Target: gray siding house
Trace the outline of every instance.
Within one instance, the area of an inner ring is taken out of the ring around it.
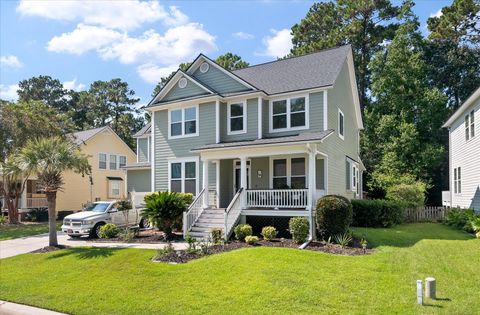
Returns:
[[[356,85],[351,46],[344,46],[302,56],[257,65],[234,71],[225,70],[203,54],[199,55],[186,71],[179,70],[146,107],[152,118],[151,124],[135,135],[138,142],[138,163],[127,167],[129,190],[143,191],[148,188],[153,191],[169,191],[188,192],[197,196],[184,218],[184,232],[198,237],[207,235],[211,227],[222,227],[227,238],[238,222],[266,219],[270,222],[295,216],[303,216],[309,219],[313,236],[313,223],[312,212],[317,199],[326,194],[337,194],[352,198],[361,198],[363,165],[359,155],[359,133],[363,126]]]

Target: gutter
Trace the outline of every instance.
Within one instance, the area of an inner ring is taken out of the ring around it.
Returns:
[[[312,235],[310,235],[307,241],[301,245],[300,244],[299,249],[303,250],[304,249],[308,246],[313,239]]]

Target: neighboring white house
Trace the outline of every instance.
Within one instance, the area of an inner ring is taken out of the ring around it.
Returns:
[[[478,88],[462,105],[450,118],[443,127],[449,128],[449,170],[450,204],[452,207],[473,208],[475,211],[480,212],[480,88]],[[448,202],[448,200],[444,200],[444,203]]]

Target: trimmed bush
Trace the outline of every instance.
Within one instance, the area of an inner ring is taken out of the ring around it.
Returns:
[[[235,236],[238,240],[243,241],[245,241],[245,238],[252,235],[253,231],[251,226],[247,224],[239,224],[241,225],[237,225],[234,229]]]
[[[294,217],[290,219],[289,224],[289,230],[292,235],[293,240],[298,243],[302,243],[306,241],[309,234],[309,223],[307,219],[303,217]]]
[[[259,240],[260,239],[256,236],[253,236],[249,235],[251,236],[246,236],[245,238],[245,242],[249,244],[250,245],[255,245]]]
[[[109,223],[102,226],[99,231],[99,237],[102,238],[107,239],[116,237],[119,233],[119,229],[118,228],[115,224]]]
[[[416,182],[412,184],[400,184],[392,186],[387,188],[386,193],[386,198],[389,200],[401,203],[405,203],[408,208],[414,208],[423,207],[425,203],[425,194],[427,189],[427,185],[422,182]]]
[[[352,205],[348,199],[342,196],[334,195],[328,195],[318,200],[316,207],[316,216],[317,230],[320,236],[324,239],[339,234],[343,234],[347,232],[352,222]]]
[[[473,232],[473,228],[471,222],[475,219],[476,215],[472,209],[451,208],[448,213],[445,222],[445,224],[457,229],[463,230],[467,232]]]
[[[276,237],[277,234],[277,230],[272,226],[265,226],[267,227],[263,227],[262,230],[261,234],[265,240],[269,241],[270,240]]]
[[[36,222],[44,222],[48,221],[48,209],[46,208],[34,208],[27,212],[25,216],[25,221]]]
[[[377,199],[373,200],[361,199],[363,200],[352,200],[351,203],[353,207],[353,220],[352,225],[362,227],[389,227],[400,224],[404,221],[404,217],[405,205],[397,202]]]

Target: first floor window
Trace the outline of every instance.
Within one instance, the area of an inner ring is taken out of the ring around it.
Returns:
[[[244,103],[235,103],[233,104],[229,104],[228,111],[229,134],[230,133],[240,133],[245,131],[245,117],[246,119],[245,107]]]
[[[107,169],[107,155],[103,153],[100,153],[99,156],[99,169]]]
[[[359,193],[359,173],[358,164],[348,159],[347,158],[346,165],[346,188],[347,190]]]
[[[193,161],[183,161],[181,162],[174,162],[170,163],[170,191],[175,192],[191,193],[196,196],[197,179],[196,177],[197,171],[197,163]]]
[[[111,171],[112,170],[116,170],[117,168],[117,156],[115,155],[110,155],[110,160],[109,162]]]
[[[110,183],[110,187],[109,196],[112,197],[117,198],[115,197],[120,197],[120,188],[121,182],[116,180],[111,180]]]
[[[281,100],[271,101],[271,114],[272,112],[271,125],[272,131],[280,131],[283,129],[300,129],[307,126],[307,101],[306,97],[295,97]]]
[[[306,188],[306,165],[305,158],[301,157],[297,158],[273,159],[273,170],[272,179],[273,189],[302,189]]]
[[[197,107],[190,107],[188,108],[178,109],[170,111],[170,137],[179,137],[184,136],[193,135],[197,134]]]
[[[126,166],[126,162],[127,160],[126,156],[119,156],[119,168],[121,168],[125,166]]]
[[[461,192],[461,167],[456,167],[458,168],[454,168],[454,193],[456,194],[460,194]]]

